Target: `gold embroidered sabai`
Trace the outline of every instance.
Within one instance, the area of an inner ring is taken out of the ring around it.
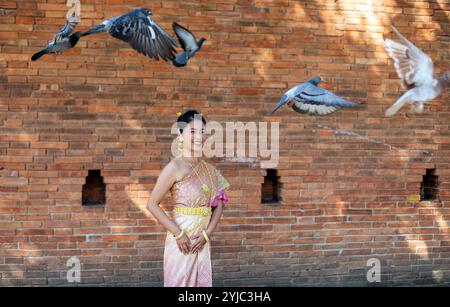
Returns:
[[[180,180],[175,182],[171,189],[172,198],[175,204],[173,221],[191,238],[194,236],[203,236],[202,231],[208,227],[212,213],[211,200],[220,195],[229,185],[227,181],[213,165],[201,160],[196,166],[191,165],[191,170],[185,177]],[[164,256],[164,286],[211,286],[212,282],[210,251],[210,243],[207,242],[201,251],[195,254],[191,254],[185,255],[180,252],[175,239],[169,232],[166,238]]]

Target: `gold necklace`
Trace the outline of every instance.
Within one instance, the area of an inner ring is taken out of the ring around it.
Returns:
[[[193,170],[202,183],[202,189],[205,195],[206,196],[209,191],[210,193],[210,199],[212,199],[212,194],[213,196],[214,190],[213,183],[211,174],[208,167],[202,159],[199,163],[203,163],[203,167],[205,167],[209,175],[212,189],[210,189],[206,183],[202,180],[198,172],[196,171],[194,166],[188,161],[183,159],[185,161],[190,165],[192,172]]]

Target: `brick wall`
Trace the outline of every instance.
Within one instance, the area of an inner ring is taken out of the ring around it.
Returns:
[[[0,285],[66,285],[67,260],[75,255],[82,261],[82,283],[89,284],[131,285],[162,285],[163,228],[145,214],[145,205],[161,168],[169,161],[172,136],[169,131],[176,112],[189,108],[201,110],[211,121],[280,121],[280,204],[261,204],[261,188],[265,173],[257,164],[217,160],[217,165],[232,184],[230,200],[213,243],[214,282],[216,286],[248,285],[366,285],[367,259],[377,258],[381,261],[382,283],[388,285],[450,283],[450,146],[448,93],[427,106],[424,114],[401,113],[393,118],[384,118],[384,111],[403,91],[382,44],[382,37],[390,37],[390,22],[431,56],[439,73],[450,69],[450,5],[448,1],[352,0],[297,1],[281,0],[135,1],[97,0],[81,1],[82,17],[79,29],[84,30],[99,23],[102,19],[126,12],[132,7],[145,5],[153,9],[156,21],[172,34],[171,23],[177,21],[208,39],[202,50],[183,70],[150,60],[136,53],[125,44],[104,34],[83,39],[76,48],[60,56],[45,56],[37,62],[30,62],[31,55],[49,41],[63,23],[67,8],[64,0],[0,0],[0,220]],[[365,104],[363,109],[345,110],[323,118],[302,116],[285,107],[274,116],[268,115],[286,88],[319,73],[327,82],[324,86],[351,100]],[[106,207],[81,206],[82,188],[89,169],[100,169],[106,185]],[[417,201],[423,174],[434,167],[439,178],[438,201]],[[169,198],[163,203],[166,210],[171,208]]]

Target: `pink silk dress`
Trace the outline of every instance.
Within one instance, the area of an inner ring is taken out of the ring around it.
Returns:
[[[174,183],[171,189],[172,197],[176,205],[174,212],[174,220],[177,225],[186,232],[190,238],[196,235],[202,235],[202,231],[206,229],[210,221],[211,215],[209,208],[213,209],[221,199],[224,205],[228,200],[224,191],[230,185],[227,181],[215,167],[205,161],[201,160],[185,177]],[[164,260],[164,287],[212,287],[212,274],[210,250],[210,243],[206,243],[201,251],[197,253],[184,255],[179,249],[175,239],[171,233],[168,233],[165,241]],[[201,209],[195,209],[197,214],[192,214],[187,208],[203,208]],[[181,210],[188,211],[183,213],[177,212],[177,208],[185,208]]]

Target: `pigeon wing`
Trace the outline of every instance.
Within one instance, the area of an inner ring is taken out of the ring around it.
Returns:
[[[357,105],[344,99],[325,89],[316,86],[312,84],[307,84],[307,86],[303,87],[302,92],[295,97],[297,98],[308,101],[315,104],[334,107],[338,108],[355,106]]]
[[[340,109],[339,107],[323,105],[324,104],[319,104],[309,100],[302,99],[296,96],[294,105],[292,107],[296,112],[311,115],[319,115],[321,116],[330,114]]]
[[[71,20],[69,19],[66,23],[54,37],[54,41],[55,43],[60,41],[65,38],[71,36],[69,35],[73,34],[74,30],[78,23],[78,21]]]
[[[414,96],[413,91],[415,90],[409,90],[400,97],[385,113],[386,117],[390,117],[396,114],[405,104],[410,103],[414,101]]]
[[[403,43],[398,42],[388,39],[385,40],[385,48],[389,55],[394,60],[394,66],[398,75],[402,80],[405,88],[409,89],[416,86],[428,85],[432,86],[435,82],[434,75],[434,69],[432,59],[409,41],[394,27],[392,27],[398,36],[402,39]]]
[[[176,43],[163,29],[147,16],[143,14],[139,14],[139,11],[134,11],[114,20],[110,29],[109,32],[112,36],[128,43],[137,51],[157,60],[162,59],[166,61],[174,59],[176,53],[174,47]]]
[[[183,50],[188,51],[192,51],[196,49],[197,48],[197,44],[195,36],[187,29],[175,22],[173,24],[173,29],[178,39]]]

